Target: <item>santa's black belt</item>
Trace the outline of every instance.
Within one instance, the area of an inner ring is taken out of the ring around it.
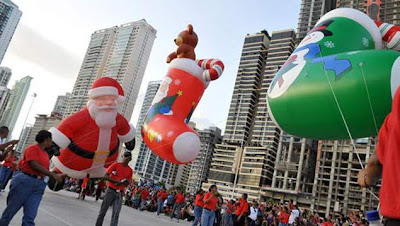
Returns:
[[[91,152],[83,149],[81,148],[72,141],[71,142],[68,146],[69,149],[75,154],[81,157],[89,159],[93,159],[95,155],[95,152]],[[117,152],[119,148],[119,139],[118,142],[116,146],[112,149],[108,155],[108,157],[111,156]]]

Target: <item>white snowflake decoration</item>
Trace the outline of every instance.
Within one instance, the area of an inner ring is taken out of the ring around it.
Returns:
[[[351,51],[353,52],[348,52],[347,55],[353,55],[358,53],[360,51]]]
[[[325,41],[324,44],[327,48],[334,48],[335,47],[335,43],[331,41]]]
[[[180,85],[181,83],[182,82],[178,79],[174,81],[175,86],[176,85]]]
[[[174,133],[173,131],[169,131],[167,134],[167,137],[172,137]]]
[[[368,47],[369,46],[369,42],[368,38],[364,37],[362,39],[362,44],[366,47]]]
[[[154,122],[158,122],[160,119],[161,118],[158,118],[154,119]]]

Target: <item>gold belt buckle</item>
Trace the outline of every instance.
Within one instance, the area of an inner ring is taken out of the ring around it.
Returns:
[[[108,157],[108,156],[110,152],[109,150],[104,151],[100,151],[98,149],[95,153],[93,160],[95,162],[105,162]]]

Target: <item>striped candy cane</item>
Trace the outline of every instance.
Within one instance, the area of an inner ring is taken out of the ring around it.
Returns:
[[[203,75],[203,79],[207,82],[215,80],[219,78],[223,72],[224,68],[224,64],[220,60],[216,59],[199,59],[201,60],[197,60],[197,64],[203,69],[204,69]]]
[[[379,28],[382,38],[383,41],[387,42],[387,48],[395,50],[400,51],[400,27],[391,24],[375,21],[376,24]]]

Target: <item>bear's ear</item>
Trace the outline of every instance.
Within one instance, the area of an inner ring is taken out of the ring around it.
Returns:
[[[188,30],[189,34],[192,34],[193,32],[193,27],[190,23],[187,27],[187,32]]]

